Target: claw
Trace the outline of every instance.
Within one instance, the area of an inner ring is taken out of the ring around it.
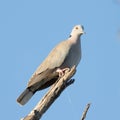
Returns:
[[[65,75],[65,73],[69,71],[70,69],[71,68],[67,68],[61,69],[59,68],[55,71],[59,73],[59,77],[61,77]]]

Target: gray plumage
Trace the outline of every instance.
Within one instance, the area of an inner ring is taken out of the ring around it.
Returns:
[[[77,25],[72,29],[72,31],[69,38],[67,40],[63,41],[56,46],[50,53],[47,57],[37,69],[34,73],[30,80],[29,81],[27,87],[23,93],[18,97],[17,102],[23,105],[33,96],[36,91],[41,90],[48,87],[54,83],[54,82],[58,79],[53,77],[49,77],[56,72],[57,72],[58,68],[61,71],[66,68],[70,68],[74,66],[75,64],[76,68],[79,63],[81,58],[81,47],[80,36],[84,33],[83,28],[83,26]],[[48,74],[49,72],[49,76]]]

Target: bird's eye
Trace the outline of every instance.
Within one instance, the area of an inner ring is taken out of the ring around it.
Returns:
[[[78,29],[78,27],[75,28]]]

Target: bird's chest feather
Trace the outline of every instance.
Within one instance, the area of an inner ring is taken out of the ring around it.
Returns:
[[[62,68],[67,67],[71,68],[72,67],[75,65],[76,67],[79,63],[81,58],[81,49],[80,44],[74,44],[76,45],[72,45],[68,55],[65,60],[63,65],[61,66]]]

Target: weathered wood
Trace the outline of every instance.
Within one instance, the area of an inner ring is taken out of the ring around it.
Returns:
[[[52,86],[48,92],[46,94],[40,101],[32,111],[24,118],[21,120],[39,120],[42,116],[52,104],[59,96],[63,90],[74,82],[74,79],[70,79],[75,73],[76,72],[76,68],[74,66],[70,71],[66,71],[65,75],[57,80]]]
[[[86,107],[82,115],[81,120],[84,120],[86,117],[86,113],[87,115],[88,109],[89,109],[91,104],[89,102],[86,106]]]

